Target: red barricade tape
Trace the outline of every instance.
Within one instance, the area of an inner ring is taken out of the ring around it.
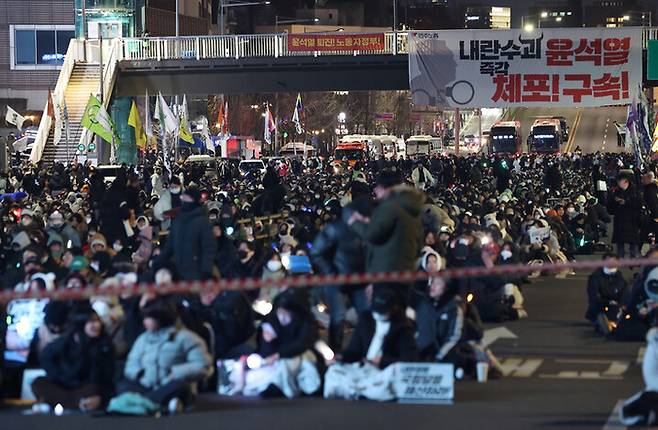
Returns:
[[[517,264],[513,265],[498,265],[490,268],[484,267],[470,267],[449,269],[431,274],[420,271],[350,274],[346,275],[310,275],[292,276],[278,280],[264,280],[252,278],[232,280],[182,281],[170,284],[157,286],[153,283],[139,283],[129,284],[117,282],[106,282],[98,287],[93,285],[79,289],[31,290],[18,292],[10,290],[0,291],[0,304],[16,299],[35,298],[51,298],[59,300],[80,299],[96,296],[122,296],[139,295],[149,292],[161,294],[184,293],[217,292],[225,290],[249,290],[267,287],[309,287],[327,285],[355,285],[385,283],[406,283],[436,277],[451,279],[512,274],[523,274],[535,272],[559,272],[567,270],[591,270],[603,267],[635,267],[658,266],[658,258],[641,258],[639,259],[597,260],[553,263],[538,265]]]

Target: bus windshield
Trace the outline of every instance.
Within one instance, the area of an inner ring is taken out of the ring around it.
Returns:
[[[406,144],[406,150],[408,155],[421,154],[429,154],[430,150],[430,141],[408,141]]]
[[[517,152],[517,142],[518,138],[516,134],[516,128],[512,127],[495,127],[492,128],[490,137],[491,141],[492,152],[496,153],[499,152]]]
[[[362,158],[363,151],[356,149],[335,149],[335,159],[338,160],[346,159],[349,160],[361,160]]]
[[[537,151],[555,151],[559,150],[560,140],[558,135],[558,131],[555,126],[535,126],[532,131],[532,150]]]

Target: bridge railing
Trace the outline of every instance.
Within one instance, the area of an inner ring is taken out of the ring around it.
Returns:
[[[370,55],[382,54],[393,55],[408,53],[407,44],[408,32],[386,32],[384,36],[384,49],[376,51],[371,50],[363,51],[317,51],[295,52],[288,50],[288,33],[270,34],[208,36],[197,36],[146,38],[127,38],[121,39],[122,46],[121,55],[121,60],[149,60],[212,59],[224,58],[231,59],[268,57],[272,58],[298,56]],[[658,27],[643,29],[642,48],[646,49],[649,39],[658,39]]]
[[[127,38],[121,39],[122,47],[122,60],[153,60],[204,59],[231,58],[238,59],[243,58],[304,56],[369,55],[383,54],[394,55],[407,53],[407,32],[390,32],[384,34],[384,50],[367,50],[350,52],[342,51],[324,51],[294,52],[288,50],[288,33],[274,34],[207,36],[165,37],[157,38]]]

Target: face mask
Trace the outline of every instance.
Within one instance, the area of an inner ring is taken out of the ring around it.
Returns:
[[[87,216],[85,219],[86,223],[89,224],[92,222],[92,218],[91,216]]]
[[[179,188],[170,188],[170,193],[176,195],[180,194],[181,189]]]
[[[240,260],[246,260],[249,254],[247,251],[238,251],[238,256]]]
[[[389,316],[385,314],[383,314],[376,312],[373,311],[372,314],[374,320],[380,322],[385,322],[389,320]]]
[[[608,268],[609,267],[604,267],[603,269],[603,273],[607,275],[612,275],[618,272],[618,268],[614,267]]]
[[[282,265],[281,261],[273,260],[271,260],[267,262],[267,267],[270,272],[276,272],[282,269]]]
[[[119,252],[123,249],[123,245],[121,244],[115,244],[117,243],[113,244],[113,250],[118,253]]]
[[[290,324],[292,320],[290,313],[281,313],[277,312],[277,318],[279,322],[282,326],[286,326]]]
[[[503,260],[507,260],[512,257],[512,251],[505,249],[503,250],[502,250],[500,254],[503,259]]]
[[[247,227],[249,228],[245,228],[245,232],[247,236],[252,236],[253,234],[253,228],[251,227]]]
[[[55,220],[51,221],[51,223],[52,226],[57,228],[62,226],[64,222],[61,220]]]

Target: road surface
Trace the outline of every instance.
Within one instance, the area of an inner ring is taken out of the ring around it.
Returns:
[[[626,107],[605,107],[603,108],[521,108],[511,109],[506,118],[521,121],[522,138],[526,150],[526,139],[533,123],[537,118],[555,116],[564,116],[570,129],[570,138],[563,146],[563,152],[573,151],[577,146],[585,153],[592,153],[597,151],[616,152],[625,151],[617,146],[616,129],[613,122],[626,123]]]
[[[545,277],[524,288],[529,318],[500,325],[487,325],[486,329],[499,329],[495,333],[503,336],[491,345],[492,350],[502,360],[507,378],[482,384],[472,381],[459,381],[456,386],[456,398],[453,405],[406,405],[360,401],[342,401],[311,398],[288,400],[219,398],[213,395],[201,395],[195,411],[179,416],[158,419],[105,417],[97,419],[77,413],[60,417],[22,416],[19,409],[0,410],[0,420],[3,429],[94,430],[138,429],[142,430],[195,429],[284,429],[288,430],[355,429],[381,430],[396,429],[433,430],[440,428],[455,430],[494,429],[518,430],[539,429],[593,430],[626,428],[617,424],[613,412],[619,402],[642,388],[641,370],[637,360],[642,343],[620,343],[601,338],[584,319],[587,273],[580,273],[564,280]]]

